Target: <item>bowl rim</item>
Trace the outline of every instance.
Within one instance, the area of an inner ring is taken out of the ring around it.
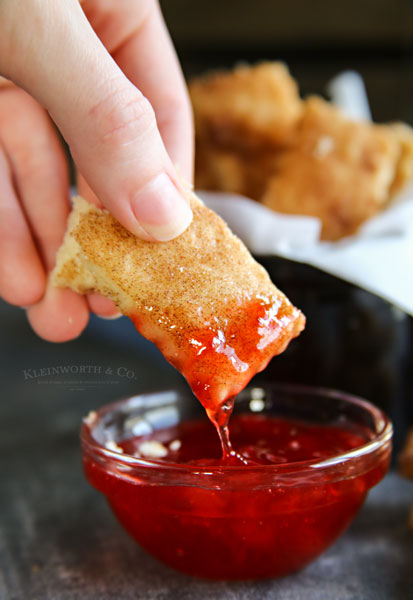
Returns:
[[[185,390],[177,387],[153,390],[122,398],[114,402],[101,406],[97,411],[93,411],[83,418],[80,434],[83,453],[101,460],[109,459],[120,466],[142,468],[200,475],[217,475],[255,472],[281,474],[287,474],[308,469],[312,471],[342,465],[352,460],[372,455],[374,452],[387,449],[393,436],[393,426],[388,416],[379,408],[370,402],[356,395],[334,389],[317,386],[272,382],[260,382],[259,384],[247,386],[240,394],[254,388],[269,388],[289,393],[296,393],[321,396],[360,407],[370,413],[379,430],[377,434],[361,446],[327,458],[316,458],[292,463],[257,465],[231,465],[205,466],[182,463],[164,462],[159,460],[137,457],[110,449],[98,442],[92,435],[92,429],[103,417],[130,402],[133,398],[173,393],[185,393]]]

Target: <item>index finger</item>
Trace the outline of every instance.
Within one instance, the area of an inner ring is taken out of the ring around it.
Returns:
[[[136,4],[133,10],[129,1],[116,0],[106,3],[104,7],[95,0],[85,0],[82,4],[82,8],[101,40],[124,73],[133,84],[138,87],[150,102],[155,112],[158,128],[169,155],[187,181],[192,183],[193,172],[194,138],[191,106],[182,72],[172,43],[157,2],[153,1]]]

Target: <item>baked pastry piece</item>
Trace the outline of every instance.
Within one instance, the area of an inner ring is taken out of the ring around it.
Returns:
[[[198,143],[195,157],[196,183],[198,189],[211,190],[216,190],[241,194],[253,199],[258,199],[264,194],[267,184],[268,178],[274,173],[279,154],[265,150],[249,153],[227,150],[207,144]]]
[[[302,102],[299,96],[296,82],[290,75],[285,65],[281,63],[262,63],[253,67],[242,65],[229,72],[216,72],[192,81],[189,88],[194,110],[196,129],[196,184],[199,189],[212,189],[239,193],[258,200],[265,190],[267,177],[273,173],[277,150],[288,145],[292,133],[302,113]]]
[[[404,187],[407,182],[413,180],[413,129],[404,123],[399,122],[388,125],[388,126],[391,133],[396,139],[399,144],[399,154],[396,169],[395,177],[392,183],[391,190],[391,194],[397,193],[399,191]]]
[[[322,223],[322,235],[324,239],[334,240],[354,233],[364,221],[376,214],[388,204],[401,149],[397,138],[388,127],[350,121],[334,106],[317,97],[306,100],[303,117],[289,149],[280,156],[274,173],[268,182],[267,188],[261,200],[268,207],[283,213],[318,216]]]
[[[386,207],[407,181],[413,179],[413,129],[403,124],[377,125],[352,121],[345,117],[334,105],[314,96],[302,102],[295,82],[281,63],[263,63],[258,65],[238,67],[234,71],[209,75],[196,79],[190,86],[196,125],[196,186],[201,189],[240,193],[260,202],[278,212],[307,215],[319,217],[322,223],[322,239],[335,240],[355,233],[362,223]]]
[[[247,152],[271,148],[279,148],[288,143],[291,134],[302,112],[302,102],[298,93],[298,86],[283,63],[275,62],[265,62],[252,67],[245,65],[236,67],[233,71],[211,73],[192,81],[189,86],[189,90],[194,109],[196,132],[200,141],[205,144]]]
[[[112,299],[122,313],[130,317],[143,335],[157,345],[169,362],[183,373],[212,418],[221,405],[241,390],[255,373],[263,369],[273,356],[283,351],[289,343],[304,328],[304,317],[272,283],[267,273],[251,256],[246,248],[219,217],[193,195],[191,201],[194,218],[188,229],[176,239],[163,243],[146,242],[129,233],[108,213],[79,198],[75,199],[64,241],[58,253],[52,280],[55,286],[68,287],[80,293],[96,291]]]

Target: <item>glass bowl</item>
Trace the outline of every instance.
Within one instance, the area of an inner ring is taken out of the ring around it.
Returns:
[[[280,576],[298,570],[325,550],[348,526],[363,504],[369,489],[381,480],[388,469],[391,451],[392,425],[382,411],[365,400],[337,391],[292,385],[270,384],[245,389],[236,399],[234,413],[256,413],[319,425],[338,426],[363,435],[364,444],[340,455],[291,463],[251,466],[203,466],[168,463],[140,458],[115,451],[118,445],[129,439],[199,418],[206,418],[202,408],[189,391],[164,391],[138,395],[103,407],[84,419],[81,434],[84,469],[89,482],[105,495],[113,512],[130,535],[151,554],[170,566],[195,576],[219,579],[249,579]]]

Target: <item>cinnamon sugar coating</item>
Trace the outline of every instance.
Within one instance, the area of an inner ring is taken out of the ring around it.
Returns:
[[[188,229],[176,239],[161,244],[141,240],[127,231],[107,212],[89,204],[81,198],[75,199],[64,242],[59,251],[52,279],[54,284],[61,287],[69,287],[80,293],[96,291],[112,299],[122,313],[132,318],[139,331],[158,346],[169,361],[182,371],[198,396],[203,395],[206,402],[215,406],[242,389],[251,377],[265,366],[274,355],[282,351],[304,326],[304,317],[272,283],[264,268],[255,261],[241,242],[218,216],[193,195],[190,202],[195,217]]]

